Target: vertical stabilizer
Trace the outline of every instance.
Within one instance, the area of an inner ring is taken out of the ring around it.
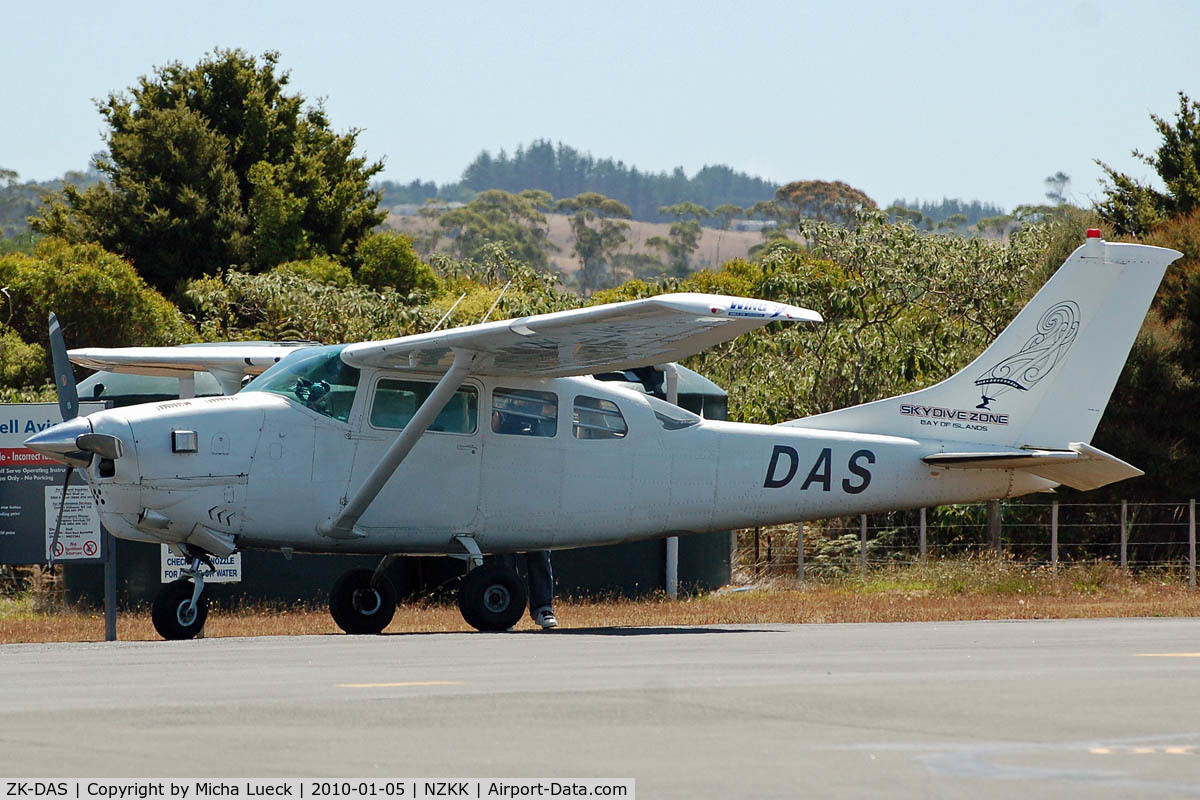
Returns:
[[[1090,441],[1167,266],[1183,254],[1173,250],[1142,245],[1105,243],[1096,231],[1089,231],[1087,242],[1076,250],[988,348],[966,368],[936,385],[912,393],[785,423],[791,426],[1012,446],[1029,446],[1064,449],[1071,443]]]

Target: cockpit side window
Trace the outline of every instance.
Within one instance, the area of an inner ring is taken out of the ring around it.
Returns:
[[[700,423],[700,417],[682,408],[652,396],[647,396],[646,398],[658,422],[665,430],[672,431],[691,427]]]
[[[576,439],[620,439],[626,436],[628,429],[624,418],[618,406],[609,400],[580,395],[574,399],[573,418],[573,434]]]
[[[436,383],[393,379],[383,379],[378,382],[371,407],[370,424],[375,428],[403,429],[432,392]],[[464,384],[457,390],[427,430],[434,432],[473,434],[477,427],[478,405],[478,390],[473,386]]]
[[[343,345],[304,349],[273,366],[244,388],[243,392],[262,391],[281,395],[325,416],[344,422],[348,421],[360,376],[359,370],[344,363],[340,356]]]
[[[557,431],[558,397],[552,392],[497,387],[493,391],[493,402],[491,426],[492,431],[499,434],[541,437],[553,437]]]

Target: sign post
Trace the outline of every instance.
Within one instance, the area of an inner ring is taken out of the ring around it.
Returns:
[[[25,439],[62,421],[58,403],[33,403],[29,404],[0,404],[0,563],[25,565],[47,563],[60,506],[64,506],[61,531],[54,553],[54,562],[106,564],[105,610],[106,614],[106,639],[115,640],[115,549],[113,539],[102,530],[92,495],[79,471],[75,471],[64,491],[65,466],[24,447]],[[105,408],[102,402],[80,403],[80,414],[85,416]],[[111,593],[108,584],[108,571],[113,571]]]

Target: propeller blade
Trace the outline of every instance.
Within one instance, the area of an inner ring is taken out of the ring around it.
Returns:
[[[66,502],[66,493],[74,468],[68,464],[60,501],[60,506],[54,531],[49,548],[48,566],[53,569],[55,552],[59,539]]]
[[[49,317],[49,336],[54,376],[61,414],[64,422],[73,419],[78,415],[79,403],[77,390],[61,327],[55,315],[51,313]]]

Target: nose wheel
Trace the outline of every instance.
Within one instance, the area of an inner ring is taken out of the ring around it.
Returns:
[[[351,634],[375,634],[380,632],[392,621],[396,608],[396,591],[390,580],[385,576],[367,568],[355,568],[343,574],[334,585],[330,597],[330,612],[336,624],[345,632]]]
[[[464,620],[477,630],[491,632],[508,630],[520,620],[527,602],[527,593],[523,579],[515,570],[502,563],[484,564],[472,570],[464,578],[459,589],[458,604]]]
[[[207,559],[194,557],[188,567],[180,571],[186,575],[190,574],[192,578],[183,577],[166,585],[157,595],[152,607],[152,621],[156,631],[166,640],[191,639],[198,635],[206,622],[208,610],[207,598],[203,597],[204,579],[207,573],[201,566]]]

